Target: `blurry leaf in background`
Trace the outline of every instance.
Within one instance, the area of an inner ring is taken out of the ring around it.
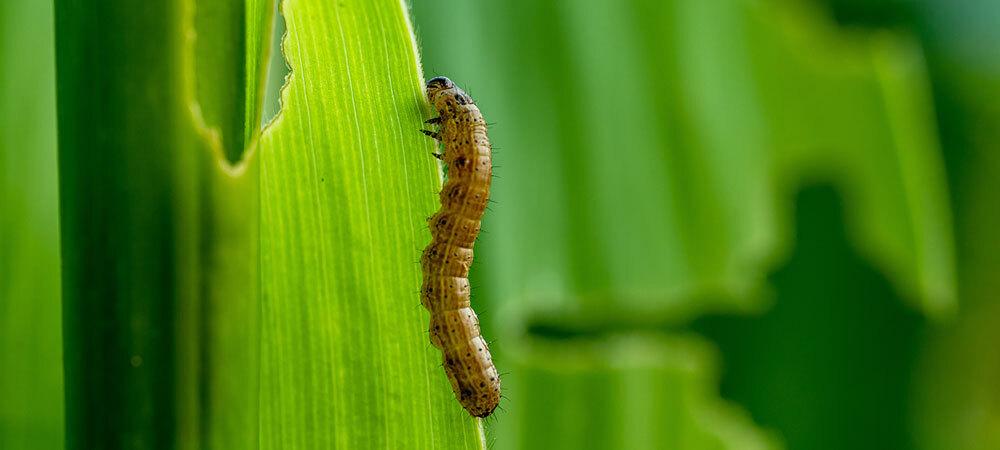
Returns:
[[[63,382],[61,340],[60,280],[56,157],[55,77],[52,4],[45,1],[10,0],[0,2],[0,180],[0,400],[0,449],[58,449],[63,443]]]
[[[996,342],[1000,341],[1000,307],[996,295],[1000,270],[1000,215],[995,207],[1000,186],[1000,107],[994,99],[1000,94],[1000,48],[996,44],[1000,38],[1000,4],[990,0],[955,1],[945,0],[876,0],[827,0],[834,14],[847,26],[863,25],[912,29],[921,39],[926,52],[955,219],[955,235],[958,259],[958,282],[961,307],[958,320],[933,324],[926,342],[913,392],[911,425],[920,448],[939,450],[958,448],[978,450],[1000,448],[1000,403],[996,402],[1000,376],[1000,356],[996,351]]]
[[[503,300],[503,308],[536,318],[550,313],[586,322],[671,322],[706,309],[755,307],[765,272],[789,245],[790,199],[797,186],[810,180],[834,180],[849,201],[849,236],[909,300],[934,314],[946,313],[954,303],[948,207],[925,78],[916,47],[891,35],[846,34],[799,2],[779,2],[782,8],[747,2],[635,2],[630,7],[530,2],[453,7],[451,15],[424,14],[415,4],[428,66],[465,82],[489,114],[497,153],[496,213],[487,214],[483,253],[491,257],[488,298]],[[512,264],[525,253],[537,255],[526,264]],[[453,20],[464,11],[469,20]]]
[[[775,307],[766,302],[766,275],[794,249],[793,198],[802,185],[830,182],[845,200],[842,246],[816,250],[861,255],[839,268],[881,287],[872,293],[889,312],[880,318],[901,336],[858,355],[817,354],[816,364],[836,364],[852,357],[875,357],[899,348],[912,353],[919,321],[901,305],[885,306],[899,299],[926,315],[942,319],[956,308],[951,221],[927,78],[918,45],[903,34],[843,29],[806,1],[631,1],[623,5],[598,2],[417,3],[413,6],[429,75],[446,74],[468,89],[486,115],[496,152],[495,204],[487,214],[474,268],[473,305],[487,305],[482,321],[496,332],[499,370],[513,372],[505,379],[509,413],[499,415],[496,436],[499,447],[544,448],[537,423],[552,423],[580,408],[574,390],[538,402],[531,394],[559,384],[552,372],[571,384],[576,372],[534,369],[545,361],[530,356],[537,338],[557,338],[560,351],[571,354],[594,337],[612,340],[642,329],[671,329],[703,314],[801,307],[791,304]],[[795,271],[778,301],[806,302]],[[592,423],[629,423],[626,407],[608,409]],[[646,345],[649,362],[672,348]],[[659,411],[654,423],[677,424],[670,411]],[[898,392],[883,406],[902,415]],[[594,441],[623,443],[611,429]],[[867,265],[886,275],[889,284],[881,286]],[[865,395],[861,390],[844,394],[844,405]],[[676,448],[702,448],[706,442],[683,442]],[[834,268],[813,265],[809,277]],[[907,372],[904,360],[891,373]],[[723,440],[723,446],[739,446],[739,441]]]
[[[779,440],[757,429],[745,412],[719,399],[717,392],[717,356],[709,343],[698,337],[689,335],[673,336],[652,332],[638,332],[629,334],[577,336],[569,342],[558,337],[534,337],[521,345],[507,344],[506,370],[513,374],[504,380],[510,393],[506,407],[513,411],[499,418],[502,432],[495,433],[497,448],[694,449],[777,449]]]
[[[470,417],[456,401],[441,367],[441,355],[427,339],[428,313],[419,305],[420,250],[431,239],[424,220],[433,213],[441,181],[432,140],[418,132],[424,120],[431,118],[423,92],[415,48],[403,4],[393,0],[366,2],[330,2],[319,0],[287,0],[282,6],[288,33],[282,45],[291,73],[282,96],[282,109],[261,138],[261,264],[264,316],[262,341],[261,446],[268,449],[359,448],[483,448],[481,420]]]
[[[776,27],[761,23],[753,35],[764,120],[768,121],[777,194],[786,196],[802,183],[833,181],[846,201],[847,236],[860,253],[888,277],[902,298],[932,317],[943,318],[956,309],[951,217],[929,82],[918,42],[906,35],[837,28],[836,24],[803,10],[776,7],[763,10]],[[787,197],[778,201],[787,204]]]
[[[956,215],[956,237],[959,260],[959,282],[962,307],[959,320],[936,328],[928,341],[915,394],[913,425],[922,448],[928,450],[964,449],[983,450],[1000,448],[1000,353],[996,350],[1000,337],[1000,222],[1000,113],[1000,55],[1000,3],[990,0],[953,1],[945,0],[924,0],[919,3],[915,25],[925,42],[935,95]]]
[[[908,429],[909,397],[924,320],[895,294],[885,276],[878,272],[850,246],[844,228],[844,214],[835,190],[828,186],[806,188],[796,197],[796,245],[791,259],[770,277],[776,294],[774,306],[759,316],[711,316],[698,320],[693,328],[716,343],[725,357],[725,372],[721,385],[722,395],[746,407],[761,425],[779,431],[788,449],[910,449],[916,443]]]

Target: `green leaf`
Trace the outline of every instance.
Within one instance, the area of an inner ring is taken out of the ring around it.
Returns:
[[[262,447],[267,448],[467,448],[484,446],[480,421],[469,416],[455,400],[441,366],[441,355],[430,345],[426,331],[428,316],[417,298],[420,284],[419,253],[430,237],[423,219],[433,213],[441,180],[431,141],[417,131],[429,116],[406,11],[400,1],[338,2],[298,0],[282,4],[288,32],[282,48],[292,71],[282,99],[283,109],[261,139],[261,264],[264,317],[262,360]]]
[[[263,68],[247,70],[247,41],[256,52],[269,38],[262,27],[244,28],[267,20],[243,14],[271,14],[269,1],[237,7],[222,0],[198,3],[180,0],[87,2],[60,0],[56,2],[56,46],[59,119],[60,207],[63,266],[64,348],[66,370],[67,440],[68,448],[256,448],[258,439],[259,306],[258,279],[257,173],[252,151],[244,159],[243,136],[256,136],[259,118],[244,130],[244,115],[259,117],[261,104],[245,104],[248,98],[258,102]]]
[[[53,43],[52,3],[29,0],[0,2],[0,88],[4,93],[0,98],[0,369],[0,449],[53,449],[61,447],[63,440],[63,375],[62,370],[59,248],[56,161],[55,73]]]
[[[709,343],[694,336],[666,336],[656,333],[638,332],[618,335],[576,339],[570,342],[542,338],[527,341],[524,346],[508,345],[507,369],[518,375],[507,378],[509,389],[518,395],[509,402],[510,412],[500,420],[497,439],[504,447],[560,449],[588,448],[673,449],[766,449],[779,447],[776,438],[760,432],[746,414],[717,398],[717,359]]]
[[[748,8],[751,30],[747,33],[756,57],[752,67],[760,97],[760,114],[768,121],[766,145],[770,148],[774,181],[778,195],[799,185],[819,180],[836,182],[848,202],[848,232],[858,249],[886,275],[906,300],[929,316],[940,319],[956,311],[955,268],[951,216],[928,79],[921,49],[912,38],[902,34],[849,32],[840,28],[813,9],[790,2],[791,7]]]

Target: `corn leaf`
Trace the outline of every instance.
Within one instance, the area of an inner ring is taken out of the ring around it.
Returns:
[[[484,445],[479,420],[471,418],[456,402],[440,365],[440,354],[430,345],[426,331],[428,316],[419,303],[420,270],[417,263],[421,249],[429,240],[424,219],[434,211],[440,180],[431,141],[417,131],[429,116],[406,11],[400,1],[340,2],[289,0],[282,5],[288,31],[283,47],[291,72],[282,99],[282,110],[261,139],[261,263],[264,316],[262,359],[262,448],[475,448]]]

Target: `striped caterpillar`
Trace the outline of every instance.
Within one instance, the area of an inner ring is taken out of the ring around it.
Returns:
[[[484,418],[490,415],[497,406],[500,398],[500,382],[487,345],[480,333],[478,318],[470,304],[470,287],[468,275],[473,258],[473,246],[480,230],[481,218],[488,200],[492,174],[491,145],[487,137],[485,120],[471,98],[446,77],[436,77],[427,82],[426,91],[429,100],[440,116],[425,122],[439,126],[438,131],[421,130],[444,145],[444,154],[433,154],[448,166],[447,179],[440,193],[441,209],[428,220],[432,238],[422,255],[423,286],[421,292],[421,302],[430,312],[430,341],[442,351],[444,367],[458,401],[472,416]]]

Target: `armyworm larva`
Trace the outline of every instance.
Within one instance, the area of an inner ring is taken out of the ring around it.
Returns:
[[[448,166],[447,179],[440,193],[441,209],[428,220],[433,241],[425,248],[421,261],[423,276],[421,302],[430,312],[430,338],[433,345],[442,351],[445,370],[459,403],[474,417],[487,417],[494,411],[500,399],[500,380],[486,343],[480,333],[478,318],[470,305],[469,269],[473,259],[473,247],[480,230],[481,219],[489,197],[492,174],[491,148],[484,119],[471,98],[447,78],[437,77],[428,81],[426,89],[428,98],[440,116],[426,122],[438,125],[438,131],[422,131],[443,144],[444,153],[436,156]]]

